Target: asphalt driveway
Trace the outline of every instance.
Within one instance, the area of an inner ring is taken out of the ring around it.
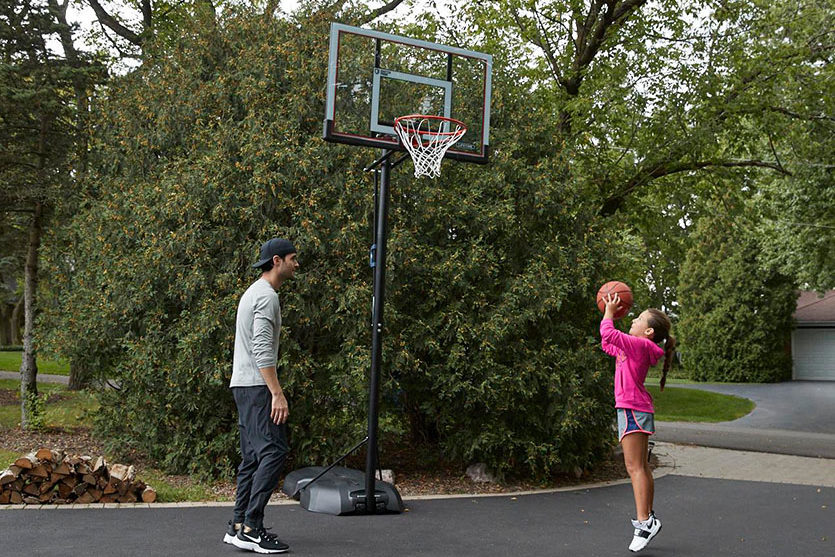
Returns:
[[[835,458],[835,382],[815,381],[802,381],[771,384],[704,384],[670,385],[670,387],[697,389],[745,397],[755,402],[756,407],[750,414],[736,420],[714,424],[704,423],[658,422],[656,440],[677,443],[804,456]]]
[[[290,555],[332,557],[400,557],[569,556],[573,557],[631,555],[627,548],[633,532],[629,521],[634,510],[630,485],[623,484],[591,489],[532,495],[406,501],[409,511],[399,515],[342,517],[311,513],[296,505],[269,506],[266,515],[268,524],[292,546]],[[710,479],[669,475],[656,480],[656,510],[664,525],[657,539],[640,555],[659,557],[767,557],[788,556],[821,557],[835,554],[832,513],[835,506],[835,488]],[[230,507],[50,510],[0,510],[0,555],[89,556],[235,556],[252,555],[221,543],[225,525],[231,514]]]
[[[730,426],[760,429],[776,429],[802,432],[835,434],[835,381],[798,381],[769,384],[728,384],[714,383],[704,384],[670,385],[670,387],[691,388],[744,397],[753,401],[757,407],[749,414],[736,420],[723,423]]]

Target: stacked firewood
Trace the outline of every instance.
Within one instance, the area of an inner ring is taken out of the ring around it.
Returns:
[[[43,448],[18,458],[8,469],[0,471],[0,504],[57,504],[80,503],[132,503],[139,502],[152,503],[157,499],[155,490],[136,478],[135,467],[121,464],[108,464],[103,457],[93,458],[89,456],[66,455],[60,451]]]

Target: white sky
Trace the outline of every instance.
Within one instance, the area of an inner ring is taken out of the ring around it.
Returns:
[[[95,15],[93,11],[85,0],[81,0],[84,4],[80,6],[76,3],[71,3],[68,10],[68,19],[70,23],[75,22],[80,22],[84,27],[95,21]],[[283,12],[290,13],[299,5],[299,0],[281,0],[280,5]],[[381,0],[372,0],[368,3],[375,7],[382,6],[384,2]],[[424,4],[428,4],[430,0],[414,0],[410,3],[417,5]],[[396,11],[403,11],[408,1],[398,7]],[[113,4],[105,3],[105,8],[109,10],[113,10]],[[442,4],[447,0],[440,0],[436,4]]]
[[[93,11],[86,0],[79,0],[69,3],[67,18],[69,24],[79,23],[82,32],[77,36],[78,47],[85,50],[89,45],[83,45],[87,42],[82,37],[93,30],[98,30],[100,26]],[[126,0],[102,3],[106,10],[115,15],[129,28],[138,29],[140,13],[128,5]],[[430,0],[407,0],[386,16],[397,15],[408,17],[408,14],[430,9]],[[297,8],[300,0],[281,0],[280,5],[282,12],[290,13]],[[122,59],[120,63],[121,67],[115,67],[112,69],[118,73],[128,70],[139,62],[134,62],[129,59]],[[434,0],[441,13],[446,12],[444,5],[457,0]],[[366,0],[370,7],[375,8],[382,6],[388,0]],[[59,44],[56,40],[54,47],[57,51],[62,51]],[[107,31],[112,36],[113,32]],[[414,8],[420,6],[420,10]]]

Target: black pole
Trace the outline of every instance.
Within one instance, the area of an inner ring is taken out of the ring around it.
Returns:
[[[360,447],[368,441],[368,437],[367,437],[358,443],[346,453],[338,459],[324,469],[318,474],[314,477],[309,482],[299,489],[299,491],[305,490],[331,470],[337,465],[343,461],[351,454]]]
[[[369,392],[368,435],[366,466],[366,482],[365,491],[366,513],[376,513],[375,480],[377,446],[379,379],[382,356],[383,322],[386,253],[388,200],[391,169],[390,156],[386,156],[382,162],[376,218],[374,285],[372,316],[372,348]]]

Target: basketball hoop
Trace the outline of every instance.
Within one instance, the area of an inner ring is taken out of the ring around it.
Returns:
[[[439,177],[442,159],[449,148],[459,140],[468,129],[463,122],[450,118],[439,116],[414,114],[395,118],[394,128],[401,142],[412,157],[416,178],[423,175],[433,178]]]

